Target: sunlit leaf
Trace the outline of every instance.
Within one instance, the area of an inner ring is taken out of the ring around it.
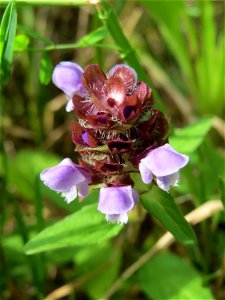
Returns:
[[[161,222],[166,228],[168,230],[172,233],[177,240],[184,244],[193,244],[196,242],[196,238],[194,232],[181,213],[175,203],[173,198],[170,194],[165,192],[161,190],[157,187],[153,187],[148,193],[141,195],[141,201],[146,210]]]
[[[188,154],[194,152],[200,145],[203,142],[206,135],[210,129],[212,125],[212,118],[210,117],[206,117],[184,128],[180,129],[176,129],[174,133],[169,139],[171,145],[178,151],[182,153]]]
[[[86,206],[80,210],[66,217],[62,220],[47,228],[42,231],[28,242],[25,247],[26,254],[32,254],[49,250],[67,247],[87,245],[88,246],[96,244],[106,240],[118,234],[123,226],[118,224],[108,224],[105,219],[104,215],[97,211],[97,207],[96,204]]]
[[[22,32],[28,36],[29,36],[34,39],[42,42],[47,45],[49,45],[53,44],[53,42],[45,37],[43,36],[42,36],[36,32],[25,26],[20,24],[18,24],[17,27],[18,30]]]
[[[77,41],[77,46],[81,47],[85,47],[97,44],[99,42],[105,37],[108,35],[108,31],[107,28],[103,27],[102,27],[86,35]]]
[[[29,43],[30,42],[29,37],[25,36],[27,35],[21,34],[17,34],[19,35],[16,35],[14,42],[14,51],[22,51],[26,50],[27,47]]]
[[[213,300],[214,298],[212,294],[208,288],[203,286],[202,278],[198,272],[188,263],[184,261],[180,258],[172,254],[166,253],[161,253],[153,258],[140,269],[139,274],[139,281],[142,288],[145,293],[149,298],[153,300],[160,299],[168,299],[166,300],[179,299],[185,300],[202,299]]]

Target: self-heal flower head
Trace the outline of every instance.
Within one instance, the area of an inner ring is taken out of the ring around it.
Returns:
[[[44,184],[51,189],[62,194],[65,199],[68,204],[75,199],[77,195],[84,199],[88,194],[88,183],[90,183],[90,175],[88,171],[81,167],[75,164],[69,158],[65,158],[67,159],[62,160],[59,164],[53,167],[44,170],[40,175],[40,177]]]
[[[138,201],[139,197],[136,191],[130,186],[113,186],[111,187],[104,187],[100,189],[99,201],[98,208],[99,211],[106,215],[106,219],[108,222],[115,223],[127,223],[128,221],[128,217],[127,213],[133,208]]]
[[[68,112],[73,110],[74,106],[72,101],[72,97],[77,93],[82,95],[83,89],[82,78],[83,70],[79,65],[71,62],[62,62],[56,66],[53,72],[52,79],[54,84],[60,89],[67,95],[69,96],[69,100],[67,104],[66,109]]]
[[[174,186],[178,185],[179,179],[179,170],[187,164],[189,159],[188,156],[181,154],[175,151],[168,143],[164,145],[159,147],[153,150],[150,150],[144,158],[140,160],[139,168],[143,182],[147,184],[152,182],[154,176],[156,177],[156,181],[158,186],[165,191],[169,191],[170,186]]]
[[[88,185],[92,184],[92,190],[99,186],[103,186],[100,190],[98,210],[106,215],[106,220],[111,223],[128,223],[128,212],[135,206],[139,199],[137,192],[133,190],[134,183],[130,175],[139,168],[144,183],[151,183],[154,179],[161,189],[168,191],[171,185],[177,185],[179,178],[179,170],[187,164],[188,157],[177,152],[167,143],[169,126],[163,113],[155,108],[152,89],[144,82],[139,80],[134,69],[124,64],[118,64],[111,68],[108,72],[104,72],[98,64],[90,64],[83,69],[77,64],[70,62],[61,62],[55,68],[53,74],[53,82],[59,88],[70,98],[66,107],[67,111],[75,110],[76,118],[72,126],[72,140],[75,145],[75,151],[80,154],[79,165],[74,164],[70,159],[66,159],[56,166],[45,170],[41,174],[41,178],[48,187],[62,194],[68,203],[76,198],[77,194],[82,198],[88,195]]]

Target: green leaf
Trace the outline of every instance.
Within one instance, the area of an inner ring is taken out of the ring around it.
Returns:
[[[86,206],[77,212],[74,213],[53,225],[45,229],[27,243],[25,247],[26,254],[32,254],[49,250],[73,246],[92,245],[105,241],[119,233],[123,226],[116,224],[108,224],[102,214],[99,211],[98,213],[96,204]]]
[[[74,256],[74,255],[79,247],[68,247],[70,248],[66,248],[56,249],[52,251],[46,252],[45,255],[47,261],[49,265],[53,265],[60,266],[64,265],[67,263],[72,261]],[[23,251],[24,253],[24,249],[23,247]]]
[[[28,200],[34,199],[35,195],[34,187],[37,177],[43,169],[56,165],[61,159],[55,155],[48,153],[39,151],[29,150],[24,150],[19,152],[13,157],[7,157],[7,163],[8,177],[7,179],[10,190],[12,188],[15,192],[24,198]],[[3,163],[0,166],[0,174],[4,174]]]
[[[6,83],[9,77],[12,62],[13,58],[13,52],[14,38],[16,33],[17,19],[17,14],[15,5],[15,1],[11,1],[8,5],[3,16],[0,29],[0,53],[1,71],[1,75],[0,73],[2,83]]]
[[[52,62],[48,54],[45,52],[42,56],[40,66],[40,70],[39,77],[40,81],[43,85],[47,85],[51,80],[52,76],[53,66]]]
[[[36,191],[34,187],[39,179],[40,173],[45,169],[54,166],[60,162],[60,158],[52,153],[30,150],[22,150],[15,155],[15,157],[11,157],[7,158],[7,167],[8,173],[7,180],[10,191],[12,188],[15,193],[24,199],[28,201],[33,201],[36,197]],[[68,205],[61,196],[61,195],[50,189],[45,186],[40,180],[40,184],[41,194],[44,199],[50,199],[59,207],[71,213],[78,210],[83,206],[97,201],[98,197],[98,190],[92,192],[81,203],[77,201],[73,201]],[[4,175],[4,165],[1,161],[2,157],[0,154],[0,175]]]
[[[163,224],[166,228],[168,230],[173,234],[176,239],[182,243],[187,245],[196,243],[196,238],[194,232],[181,213],[175,203],[171,195],[165,192],[154,186],[149,192],[141,196],[141,201],[143,205],[146,209],[149,212]]]
[[[101,41],[104,38],[108,35],[108,31],[106,27],[101,27],[86,35],[77,41],[76,45],[78,46],[76,47],[85,47],[94,45]]]
[[[211,292],[208,288],[204,287],[202,283],[202,279],[200,275],[191,265],[184,261],[180,258],[172,254],[168,253],[160,253],[152,259],[146,264],[141,268],[138,275],[140,284],[144,292],[148,297],[148,298],[153,300],[160,299],[174,300],[175,299],[189,300],[198,299],[212,300],[214,298]]]
[[[118,275],[120,265],[121,261],[121,249],[118,247],[116,247],[111,243],[108,242],[95,245],[91,247],[81,247],[75,250],[74,258],[77,268],[77,276],[81,276],[85,274],[90,271],[98,270],[95,276],[91,278],[88,282],[84,284],[84,287],[87,291],[91,299],[101,299],[103,294],[108,290]]]
[[[206,135],[210,129],[212,125],[212,118],[210,117],[206,117],[184,128],[180,129],[176,129],[173,135],[169,138],[170,142],[171,145],[178,151],[182,153],[189,154],[195,151],[200,145],[203,142]]]
[[[21,235],[17,234],[13,234],[9,236],[2,237],[1,243],[2,247],[2,252],[4,259],[4,263],[8,262],[7,263],[7,267],[9,272],[10,272],[10,276],[16,280],[21,280],[22,277],[24,281],[25,280],[31,280],[32,275],[31,273],[31,269],[28,263],[27,258],[24,253],[23,248],[24,246],[23,241]]]
[[[207,81],[204,87],[207,92],[207,98],[213,99],[213,94],[212,94],[215,84],[218,80],[217,76],[215,76],[215,72],[217,72],[217,68],[215,68],[216,62],[217,53],[216,44],[216,25],[214,21],[214,6],[211,0],[205,0],[204,3],[198,1],[199,6],[201,9],[201,29],[202,47],[202,51],[201,56],[203,57],[205,66],[205,70]]]
[[[4,13],[3,16],[0,27],[0,55],[2,58],[2,54],[6,43],[8,39],[10,29],[10,25],[13,20],[15,12],[15,2],[13,1],[11,1],[6,8]]]
[[[100,271],[97,276],[96,276],[90,280],[85,284],[84,283],[85,288],[90,296],[91,296],[91,299],[101,299],[103,294],[110,288],[118,276],[119,271],[121,263],[121,254],[122,254],[120,249],[116,249],[115,247],[111,245],[111,247],[107,249],[105,246],[105,250],[99,253],[95,253],[95,256],[92,258],[95,259],[98,264],[98,266],[96,262],[96,267],[99,267],[99,265],[102,265],[101,273]]]
[[[17,27],[18,30],[33,38],[42,42],[47,45],[50,45],[54,43],[50,40],[38,34],[38,33],[23,25],[18,24]]]
[[[21,34],[17,34],[19,35],[16,35],[14,42],[14,51],[22,51],[26,50],[27,47],[29,43],[30,42],[29,37],[25,36],[27,35]]]

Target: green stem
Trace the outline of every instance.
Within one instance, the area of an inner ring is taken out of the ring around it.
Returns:
[[[59,50],[68,50],[78,48],[94,47],[92,46],[94,45],[88,45],[84,47],[82,47],[76,43],[72,44],[64,44],[52,45],[45,47],[31,48],[27,48],[25,51],[24,49],[20,50],[16,50],[15,52],[25,52],[23,51],[36,52],[50,51]],[[119,50],[117,49],[119,48],[112,45],[100,44],[95,44],[94,46],[100,48],[107,48],[115,50]]]
[[[87,5],[89,1],[85,0],[53,0],[55,1],[47,0],[49,1],[43,0],[38,0],[34,1],[30,0],[15,0],[16,4],[35,6],[78,6]],[[5,6],[11,1],[7,0],[2,0],[1,2],[1,6]]]

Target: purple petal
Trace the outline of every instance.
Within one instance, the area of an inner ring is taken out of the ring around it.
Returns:
[[[139,169],[142,179],[142,181],[146,184],[148,184],[152,182],[153,178],[152,172],[151,171],[145,164],[143,160],[141,160],[139,164]]]
[[[116,187],[111,187],[101,188],[100,191],[98,210],[103,213],[108,215],[117,214],[122,214],[127,212],[132,209],[132,208],[135,204],[135,202],[137,199],[137,194],[133,195],[133,190],[131,186],[118,186]]]
[[[91,183],[92,181],[92,177],[89,171],[83,167],[82,167],[78,165],[76,165],[76,166],[80,173],[84,176],[85,180],[87,183]]]
[[[166,176],[161,177],[157,177],[157,185],[162,189],[168,192],[171,185],[172,186],[177,186],[179,182],[179,172],[176,172],[176,173]]]
[[[88,137],[88,133],[85,131],[83,131],[82,136],[83,141],[88,145],[89,145]]]
[[[126,224],[128,221],[128,217],[127,213],[122,213],[124,214],[116,214],[106,215],[106,220],[110,223],[114,223],[112,224],[117,223]]]
[[[78,194],[81,198],[85,198],[88,194],[88,183],[86,180],[82,182],[77,184]]]
[[[62,197],[64,197],[66,202],[69,204],[71,202],[75,199],[76,199],[77,195],[77,190],[76,186],[73,186],[69,191],[65,192],[62,193]]]
[[[69,112],[74,110],[75,109],[72,99],[69,99],[66,106],[66,111]]]
[[[177,172],[187,164],[189,159],[188,156],[179,153],[174,150],[169,144],[166,144],[153,150],[148,153],[146,157],[141,160],[145,165],[154,175],[158,177],[170,175]]]
[[[46,169],[41,173],[40,177],[44,184],[49,187],[49,188],[58,192],[67,192],[75,185],[81,182],[86,180],[85,176],[79,171],[79,166],[78,166],[72,162],[69,158],[65,158],[62,162],[55,166],[51,168]]]
[[[135,204],[137,204],[139,200],[139,195],[133,188],[132,191],[132,196]]]
[[[83,89],[82,80],[83,69],[77,64],[69,62],[62,62],[56,66],[53,72],[53,74],[52,79],[54,84],[66,94],[71,97],[76,93],[82,90]]]

